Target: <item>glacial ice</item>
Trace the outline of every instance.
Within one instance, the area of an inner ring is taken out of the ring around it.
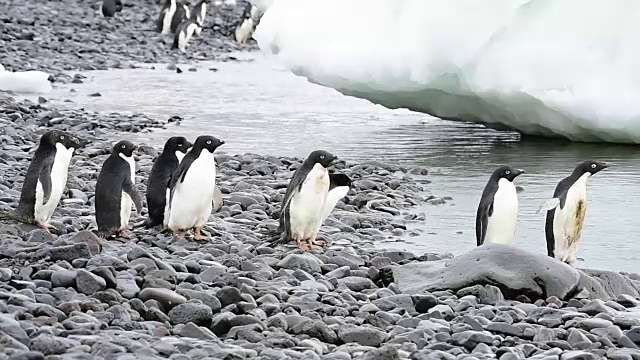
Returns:
[[[34,94],[47,93],[52,90],[52,86],[49,80],[50,75],[45,72],[33,70],[18,72],[13,72],[5,70],[4,66],[0,63],[0,90],[7,91],[12,91],[18,93]]]
[[[592,141],[640,143],[640,40],[640,0],[490,0],[276,0],[264,14],[254,36],[263,52],[274,56],[291,71],[321,85],[392,108],[405,108],[448,119],[481,123],[494,128],[515,130],[523,134],[565,138],[575,141]]]

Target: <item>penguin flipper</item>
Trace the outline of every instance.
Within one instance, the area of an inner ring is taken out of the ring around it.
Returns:
[[[489,206],[485,206],[481,204],[478,209],[476,219],[476,234],[477,246],[481,246],[484,242],[486,235],[488,224],[488,218],[492,215],[493,211],[493,202]]]
[[[554,197],[544,202],[539,208],[537,212],[538,215],[544,211],[547,211],[555,209],[556,207],[560,205],[560,199],[556,197]]]
[[[136,210],[137,213],[140,214],[142,210],[142,201],[140,196],[137,190],[131,180],[127,178],[124,182],[122,187],[124,192],[130,196],[135,206]]]
[[[43,193],[43,204],[46,204],[49,200],[51,193],[52,189],[51,174],[53,163],[46,163],[41,169],[38,178],[38,180],[42,187]]]

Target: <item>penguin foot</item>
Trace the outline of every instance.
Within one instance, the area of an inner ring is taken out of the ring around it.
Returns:
[[[311,244],[308,242],[303,240],[301,241],[296,241],[297,243],[298,248],[304,251],[310,250],[311,248]]]
[[[116,232],[116,237],[124,238],[125,239],[129,239],[131,238],[131,234],[129,231],[125,230],[120,230]]]
[[[322,247],[326,245],[326,241],[324,240],[319,239],[315,239],[311,241],[311,244]]]
[[[184,231],[182,230],[176,230],[178,231],[173,231],[173,235],[179,239],[184,240],[186,235]]]
[[[201,229],[199,228],[194,228],[194,239],[202,241],[203,240],[207,240],[207,237],[201,234]]]

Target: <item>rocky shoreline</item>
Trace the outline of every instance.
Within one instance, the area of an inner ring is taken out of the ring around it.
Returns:
[[[425,170],[371,162],[362,164],[339,162],[335,167],[353,178],[355,187],[322,227],[321,236],[329,240],[329,247],[303,254],[293,246],[272,248],[264,241],[276,226],[279,205],[292,171],[302,159],[255,155],[218,155],[218,181],[226,203],[204,230],[212,237],[208,243],[178,240],[153,230],[136,229],[131,241],[103,241],[87,230],[94,228],[92,197],[98,171],[113,142],[126,132],[146,132],[166,125],[142,115],[97,114],[76,110],[57,110],[26,101],[18,103],[7,95],[0,97],[1,155],[0,208],[15,207],[30,155],[41,133],[54,127],[92,141],[73,158],[66,192],[52,222],[62,234],[56,237],[30,226],[6,223],[0,230],[0,359],[188,359],[493,359],[640,359],[640,284],[638,275],[575,270],[552,259],[512,249],[479,248],[459,257],[380,250],[374,244],[408,233],[407,224],[426,221],[425,216],[412,210],[418,205],[439,200],[424,194]],[[142,193],[157,149],[141,145],[138,156],[137,185]]]
[[[100,12],[101,1],[64,0],[48,1],[26,1],[0,0],[0,8],[4,10],[0,16],[0,63],[9,71],[38,70],[48,72],[59,82],[71,81],[66,71],[103,70],[114,68],[131,68],[140,63],[187,63],[199,60],[234,60],[222,55],[233,51],[257,48],[254,42],[245,45],[236,43],[233,37],[236,24],[240,18],[246,4],[244,0],[238,0],[235,5],[223,3],[218,6],[210,5],[202,34],[190,42],[186,54],[171,49],[172,36],[155,33],[155,22],[159,14],[159,7],[156,0],[123,1],[124,9],[113,18],[104,18]]]

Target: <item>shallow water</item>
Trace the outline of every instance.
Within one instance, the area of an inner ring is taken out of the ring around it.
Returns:
[[[515,182],[525,189],[520,195],[520,213],[515,244],[536,253],[546,253],[544,234],[544,214],[535,214],[541,203],[551,196],[558,180],[569,174],[579,161],[596,158],[612,162],[613,166],[591,178],[588,191],[588,207],[579,257],[584,258],[576,266],[640,272],[640,242],[634,232],[640,227],[636,222],[640,213],[640,190],[637,179],[640,174],[640,147],[560,142],[522,139],[515,133],[494,131],[480,126],[446,121],[404,110],[389,110],[360,99],[346,97],[333,90],[311,84],[258,54],[238,54],[239,58],[252,59],[256,61],[201,64],[196,72],[186,71],[190,66],[180,66],[184,72],[180,74],[166,69],[166,65],[158,65],[156,69],[115,70],[85,73],[85,83],[59,86],[47,97],[55,104],[64,104],[102,112],[140,112],[163,119],[176,115],[185,117],[179,126],[172,125],[150,134],[131,135],[131,139],[160,147],[168,136],[183,135],[191,139],[205,133],[225,139],[224,151],[231,153],[249,152],[305,157],[312,149],[323,148],[349,160],[374,159],[427,166],[431,173],[428,191],[435,196],[451,196],[453,200],[444,205],[423,207],[428,221],[416,226],[425,230],[422,236],[404,238],[403,242],[385,243],[385,247],[410,250],[417,253],[428,251],[462,253],[475,247],[475,213],[480,194],[492,170],[503,163],[527,170]],[[87,96],[100,91],[101,97]]]

